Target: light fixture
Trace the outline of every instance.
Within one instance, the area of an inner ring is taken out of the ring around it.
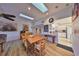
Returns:
[[[58,6],[55,6],[55,8],[58,8]]]
[[[29,10],[32,8],[28,7],[28,11]]]
[[[23,14],[21,12],[19,16],[25,18],[32,20],[33,20],[35,19],[31,17]]]
[[[32,3],[33,7],[34,6],[43,13],[47,12],[48,10],[48,8],[44,5],[46,4],[40,3]]]
[[[66,5],[67,6],[69,6],[68,2]]]

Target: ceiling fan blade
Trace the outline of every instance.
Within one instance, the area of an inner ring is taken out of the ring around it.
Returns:
[[[14,21],[14,19],[7,17],[3,17],[9,20]]]
[[[2,17],[12,21],[13,21],[15,20],[11,18],[16,18],[16,16],[8,14],[6,14],[2,13],[1,15],[0,13],[0,17]]]
[[[15,18],[16,16],[8,14],[1,14],[4,16],[11,17]]]

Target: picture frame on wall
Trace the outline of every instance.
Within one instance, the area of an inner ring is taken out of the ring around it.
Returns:
[[[13,22],[5,22],[0,20],[0,31],[5,32],[6,31],[10,31],[8,32],[13,31],[17,31],[17,23]]]
[[[44,32],[49,32],[49,30],[48,25],[44,25]]]

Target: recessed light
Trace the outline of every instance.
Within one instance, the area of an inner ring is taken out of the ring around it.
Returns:
[[[66,5],[67,6],[69,6],[68,2]]]
[[[55,8],[58,8],[58,6],[55,6]]]
[[[32,8],[28,7],[28,11],[29,10]]]

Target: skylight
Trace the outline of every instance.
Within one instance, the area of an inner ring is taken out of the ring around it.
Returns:
[[[48,8],[42,3],[32,3],[33,5],[34,6],[43,13],[44,13],[48,11]]]

